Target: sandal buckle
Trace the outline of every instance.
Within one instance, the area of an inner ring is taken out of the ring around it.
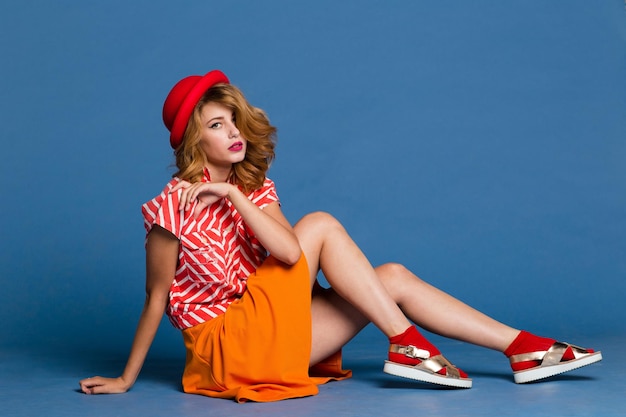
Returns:
[[[416,359],[428,359],[430,356],[430,352],[426,350],[422,349],[420,349],[412,345],[407,345],[409,346],[406,346],[404,354],[408,357]]]

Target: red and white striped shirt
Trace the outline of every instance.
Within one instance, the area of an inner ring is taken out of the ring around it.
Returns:
[[[181,180],[174,177],[159,195],[142,206],[142,211],[147,232],[156,224],[169,231],[180,240],[178,264],[169,293],[169,302],[166,312],[171,322],[176,328],[185,329],[207,321],[225,312],[230,303],[241,297],[246,288],[247,279],[267,257],[267,252],[247,225],[229,200],[224,198],[206,208],[196,219],[193,215],[194,204],[189,211],[178,210],[181,191],[173,193],[168,192]],[[262,187],[250,193],[247,197],[261,209],[278,199],[274,183],[267,178]],[[202,181],[209,181],[208,171]]]

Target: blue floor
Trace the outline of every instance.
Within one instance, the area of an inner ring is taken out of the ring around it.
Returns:
[[[121,356],[106,358],[88,351],[67,353],[46,352],[42,346],[30,352],[4,349],[0,352],[0,415],[5,416],[65,416],[154,416],[289,416],[379,416],[383,415],[462,416],[626,416],[626,381],[623,374],[626,364],[623,351],[626,335],[596,337],[589,341],[584,338],[570,341],[595,347],[602,351],[604,358],[602,362],[539,383],[514,385],[506,360],[501,354],[462,343],[444,339],[435,340],[444,354],[473,377],[474,385],[470,390],[445,389],[392,377],[381,372],[386,341],[369,328],[345,348],[345,365],[354,371],[353,379],[321,385],[319,395],[307,398],[262,404],[256,403],[238,404],[229,400],[214,399],[181,393],[179,382],[184,357],[177,355],[167,359],[150,359],[146,364],[139,380],[130,392],[122,395],[90,396],[79,393],[77,380],[95,373],[114,375],[124,366],[125,358]]]
[[[278,0],[263,1],[69,0],[20,0],[0,2],[0,122],[2,197],[0,208],[0,417],[352,416],[551,416],[626,416],[626,313],[623,300],[626,289],[626,6],[623,0],[483,1]],[[286,217],[293,222],[312,210],[327,210],[340,219],[374,264],[399,260],[428,281],[509,325],[565,329],[565,341],[602,350],[604,361],[542,383],[515,385],[507,362],[501,354],[454,341],[434,340],[445,355],[474,378],[471,390],[444,389],[390,377],[382,372],[386,338],[369,328],[345,348],[345,366],[354,370],[353,379],[324,385],[316,397],[265,404],[242,404],[181,393],[179,382],[184,360],[181,338],[169,324],[162,327],[141,376],[129,394],[91,397],[78,392],[78,380],[97,374],[111,376],[121,373],[143,299],[145,252],[140,205],[155,196],[174,171],[167,133],[161,122],[161,104],[176,79],[221,68],[278,127],[277,157],[269,174],[276,183]]]

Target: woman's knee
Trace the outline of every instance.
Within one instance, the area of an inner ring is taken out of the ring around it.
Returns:
[[[401,278],[406,277],[404,276],[411,272],[403,265],[399,263],[391,262],[379,266],[375,268],[381,280],[392,281]]]
[[[295,227],[296,231],[301,230],[308,231],[313,230],[319,233],[334,228],[343,228],[340,222],[333,216],[327,212],[317,211],[305,215],[296,223]]]
[[[397,301],[398,301],[401,296],[407,292],[411,285],[423,282],[422,280],[415,275],[403,265],[399,263],[395,263],[391,262],[377,267],[376,270],[378,276],[391,296]]]

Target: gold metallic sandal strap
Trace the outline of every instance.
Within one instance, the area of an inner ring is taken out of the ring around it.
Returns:
[[[421,363],[415,366],[417,368],[425,369],[434,374],[439,372],[441,369],[445,367],[445,363],[443,363],[438,359],[440,355],[437,355],[437,356],[423,360]]]
[[[541,361],[541,366],[554,365],[560,363],[564,354],[568,347],[571,347],[575,358],[577,359],[589,354],[586,349],[566,343],[560,342],[556,342],[546,351],[529,352],[523,354],[513,355],[509,358],[511,363],[530,361]]]
[[[426,350],[418,348],[412,345],[406,346],[391,344],[389,350],[392,353],[398,353],[414,359],[419,359],[421,362],[413,367],[425,370],[434,374],[439,372],[441,369],[445,368],[447,377],[458,379],[461,378],[459,370],[452,364],[441,354],[430,357],[430,352]]]
[[[548,350],[542,361],[542,365],[548,366],[549,365],[554,365],[560,363],[565,352],[568,346],[569,345],[559,342],[555,342]]]
[[[568,344],[569,347],[571,347],[575,358],[578,359],[582,357],[590,354],[588,350],[582,347],[581,347],[574,345]]]
[[[459,379],[461,377],[459,370],[442,355],[436,355],[423,362],[424,366],[436,373],[441,369],[444,368],[446,369],[446,375],[451,378]]]
[[[426,350],[418,348],[412,345],[404,346],[403,345],[391,344],[388,352],[401,354],[411,358],[423,360],[430,358],[430,352]]]
[[[509,357],[510,363],[514,364],[514,363],[530,361],[541,361],[547,353],[547,351],[538,351],[534,352],[530,352],[522,354],[513,355]]]

